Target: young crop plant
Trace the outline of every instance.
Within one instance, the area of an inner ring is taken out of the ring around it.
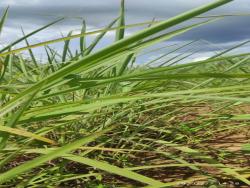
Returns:
[[[233,0],[215,0],[210,3],[165,20],[156,20],[140,23],[127,23],[125,18],[125,1],[121,0],[120,14],[104,28],[92,32],[87,31],[87,23],[83,19],[79,35],[71,32],[66,36],[38,43],[30,43],[30,38],[58,22],[63,22],[66,18],[60,18],[30,33],[23,32],[23,36],[0,49],[0,187],[16,187],[20,188],[31,187],[141,187],[153,188],[170,187],[190,187],[194,186],[209,187],[218,187],[235,186],[248,187],[250,183],[249,154],[250,87],[249,74],[250,53],[231,53],[232,51],[248,44],[250,41],[245,41],[204,60],[193,61],[189,58],[196,50],[201,39],[182,44],[170,45],[169,40],[203,26],[229,17],[242,15],[215,15],[209,16],[205,13],[231,2]],[[98,45],[110,30],[115,32],[114,42],[100,49]],[[12,7],[4,9],[0,22],[1,33]],[[46,62],[41,62],[34,52],[34,48],[46,52]],[[145,59],[139,63],[138,59],[143,56],[161,52],[161,56]],[[130,35],[125,35],[128,28],[145,28]],[[72,49],[71,39],[78,40],[78,49]],[[58,51],[51,46],[56,43],[61,44],[62,50]],[[86,41],[89,36],[96,36],[89,45]],[[187,55],[181,52],[191,48],[193,52]],[[23,56],[24,51],[30,56]]]

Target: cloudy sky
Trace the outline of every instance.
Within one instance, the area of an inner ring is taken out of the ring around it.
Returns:
[[[3,45],[21,36],[22,36],[20,28],[23,27],[26,33],[30,32],[35,29],[40,27],[60,17],[66,17],[65,21],[61,22],[42,32],[34,36],[30,40],[31,44],[59,37],[64,34],[72,30],[78,31],[81,27],[82,18],[86,20],[89,30],[94,30],[103,27],[119,15],[120,0],[72,0],[68,1],[64,0],[0,0],[0,10],[3,11],[7,6],[11,6],[7,22],[0,39],[1,46]],[[204,46],[201,56],[206,56],[212,52],[219,49],[224,49],[248,39],[250,39],[250,26],[249,22],[250,16],[242,16],[240,17],[227,17],[214,23],[198,28],[179,37],[172,39],[169,43],[179,42],[182,43],[193,40],[202,39],[209,42],[211,44],[201,44]],[[129,24],[140,22],[149,21],[153,19],[164,20],[184,11],[197,7],[206,3],[212,2],[215,0],[177,0],[173,1],[167,0],[126,0],[126,23]],[[243,13],[250,14],[250,0],[234,0],[233,2],[210,12],[206,15],[227,14],[232,14]],[[109,41],[113,41],[114,33],[111,33],[103,40],[101,45],[105,46]],[[245,52],[250,47],[246,46],[240,49]],[[135,30],[129,30],[130,33]]]

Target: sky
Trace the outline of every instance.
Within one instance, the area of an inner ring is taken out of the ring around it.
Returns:
[[[22,36],[21,29],[22,26],[26,34],[58,18],[64,17],[65,20],[34,36],[30,39],[30,43],[36,43],[66,35],[69,31],[74,30],[76,34],[81,28],[82,19],[86,20],[88,30],[91,31],[105,26],[119,16],[120,0],[72,0],[68,1],[64,0],[0,0],[0,7],[1,13],[8,6],[10,7],[9,16],[0,39],[0,44],[4,45]],[[197,28],[179,37],[174,38],[169,41],[169,44],[178,43],[184,43],[190,41],[200,39],[207,42],[199,43],[203,46],[197,56],[202,57],[210,56],[215,51],[228,48],[250,38],[250,26],[249,22],[250,16],[242,16],[238,17],[226,17],[208,25]],[[131,0],[126,0],[126,23],[130,24],[153,20],[154,17],[157,20],[164,20],[191,9],[214,1],[213,0]],[[250,15],[250,0],[234,0],[233,2],[209,12],[205,15],[232,14],[245,13]],[[107,36],[101,43],[99,48],[108,44],[114,40],[115,32],[110,32]],[[142,28],[128,30],[127,35],[128,35]],[[250,50],[249,46],[244,46],[239,50],[244,51]],[[56,44],[54,48],[60,48],[60,44]],[[201,22],[204,19],[196,19]],[[77,45],[73,41],[73,45]]]

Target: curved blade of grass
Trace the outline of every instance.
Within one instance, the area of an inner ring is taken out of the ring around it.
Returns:
[[[62,57],[62,62],[65,62],[66,60],[67,55],[69,48],[70,40],[66,40],[68,41],[65,41],[63,52]],[[71,30],[68,34],[68,38],[69,37],[72,35],[72,31]]]
[[[62,156],[65,159],[83,164],[102,170],[109,173],[114,174],[131,179],[145,184],[157,186],[163,185],[163,183],[159,181],[147,177],[132,171],[126,168],[122,168],[109,164],[105,162],[99,161],[92,159],[84,157],[71,154],[66,154]],[[49,152],[45,150],[33,150],[33,152],[38,153],[46,154]],[[54,151],[56,150],[54,149],[53,149]]]
[[[1,64],[0,65],[1,67],[0,68],[1,74],[0,79],[0,83],[3,81],[5,74],[7,70],[8,65],[10,64],[12,59],[12,55],[8,55],[5,59],[3,63]]]
[[[17,135],[26,137],[38,140],[44,142],[55,145],[56,143],[56,142],[52,140],[33,133],[23,130],[15,128],[8,127],[6,126],[1,126],[0,124],[0,132],[6,132],[8,133]]]
[[[120,40],[124,38],[125,30],[124,31],[125,21],[125,4],[124,0],[121,0],[120,16],[118,20],[118,28],[120,28],[116,30],[116,41]]]
[[[62,18],[60,19],[59,19],[48,24],[28,34],[23,37],[22,37],[19,39],[18,39],[5,47],[4,48],[0,50],[0,53],[2,53],[7,50],[14,46],[15,45],[21,42],[31,36],[51,26],[63,20],[63,18]]]
[[[29,78],[29,76],[26,65],[24,62],[23,58],[20,56],[16,57],[18,58],[20,63],[21,71],[25,76],[28,80]]]
[[[90,45],[85,51],[84,54],[86,56],[92,52],[92,51],[103,37],[104,37],[107,32],[106,30],[110,29],[117,21],[117,19],[116,19],[110,23],[104,30],[104,31],[99,34]]]
[[[50,70],[53,72],[57,71],[55,69],[55,65],[54,67],[53,61],[55,57],[55,53],[51,52],[54,54],[50,54],[48,50],[49,50],[49,49],[45,47],[45,52],[46,52],[49,65]]]
[[[33,51],[30,49],[28,49],[29,53],[33,63],[34,63],[35,67],[39,68],[38,63],[37,65],[37,61],[34,54],[33,55]],[[28,38],[25,38],[25,42],[27,47],[31,46],[30,45],[27,39]],[[23,34],[25,37],[25,33],[22,27],[21,29]]]
[[[0,20],[0,34],[1,34],[3,27],[8,15],[8,11],[9,7],[7,7],[4,12]]]
[[[237,14],[228,14],[214,15],[200,16],[194,17],[197,18],[211,18],[226,17],[236,17],[241,16],[239,17],[246,16],[250,16],[250,14],[248,13],[239,13]]]
[[[32,160],[18,166],[8,171],[1,174],[0,175],[0,183],[3,183],[15,178],[23,173],[28,171],[43,164],[50,160],[60,157],[80,147],[81,146],[93,141],[104,134],[111,130],[112,130],[113,126],[102,131],[94,133],[88,136],[81,139],[75,141],[59,148],[44,155],[36,158]]]
[[[90,166],[103,170],[107,172],[131,179],[137,181],[154,186],[162,186],[164,185],[162,182],[152,179],[129,170],[124,168],[120,168],[113,165],[111,165],[107,163],[99,161],[84,157],[82,157],[74,155],[70,155],[68,156],[64,156],[64,158]]]
[[[84,54],[85,49],[86,51],[86,41],[85,37],[87,36],[81,36],[80,39],[80,51],[83,57]],[[82,24],[81,35],[85,34],[86,32],[86,24],[85,19]]]

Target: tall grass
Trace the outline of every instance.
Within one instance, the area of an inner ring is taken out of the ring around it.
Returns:
[[[163,21],[152,21],[129,25],[125,23],[125,4],[122,0],[120,15],[105,28],[92,32],[87,32],[85,20],[82,26],[81,33],[77,35],[70,33],[66,37],[31,45],[28,38],[62,20],[57,20],[26,35],[0,50],[0,102],[1,106],[0,115],[0,185],[4,187],[85,187],[110,187],[114,186],[159,187],[179,186],[185,183],[218,181],[228,177],[245,185],[249,185],[249,169],[225,163],[223,156],[224,151],[219,151],[215,154],[203,144],[219,132],[229,133],[238,129],[247,127],[250,115],[245,113],[236,113],[234,109],[241,108],[250,102],[249,93],[250,86],[248,68],[250,53],[228,55],[231,51],[248,43],[247,41],[206,60],[195,62],[179,63],[190,55],[178,56],[173,58],[172,55],[182,49],[193,45],[196,41],[181,45],[158,48],[154,45],[164,42],[198,27],[214,22],[227,16],[199,16],[202,14],[232,1],[230,0],[219,0]],[[95,50],[97,45],[109,31],[116,31],[115,42],[105,48]],[[166,54],[137,66],[136,62],[141,55],[161,51],[166,49]],[[33,53],[33,48],[44,47],[48,58],[47,64],[40,63]],[[229,153],[236,159],[241,159],[244,164],[248,144],[236,153]],[[125,29],[145,25],[145,29],[125,38]],[[64,42],[62,54],[53,50],[49,45],[58,42]],[[79,38],[79,49],[74,53],[69,45],[72,38]],[[186,26],[179,24],[197,17],[205,20]],[[98,34],[88,47],[86,43],[86,37],[93,34]],[[6,8],[0,23],[1,32],[8,13]],[[15,50],[15,45],[24,42],[27,46]],[[24,58],[20,52],[28,50],[30,58]],[[174,178],[170,176],[180,168],[179,176]],[[187,178],[181,176],[183,172],[192,175]],[[167,29],[179,25],[178,29],[169,31]],[[196,113],[198,107],[202,110]]]

